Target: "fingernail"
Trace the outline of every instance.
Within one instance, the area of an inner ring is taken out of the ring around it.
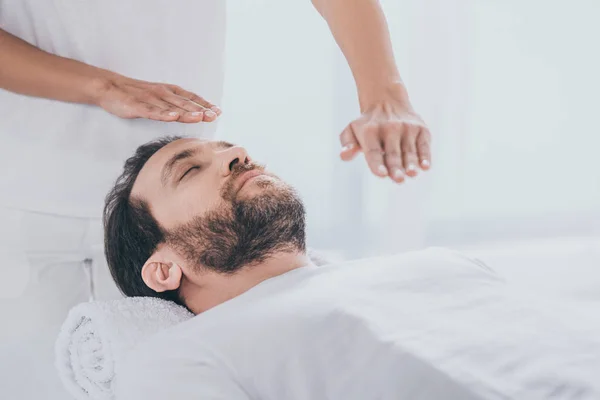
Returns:
[[[204,113],[202,112],[193,112],[192,111],[191,116],[195,117],[200,116]]]
[[[396,180],[403,179],[404,177],[404,175],[401,169],[397,168],[396,168],[393,174],[394,179],[398,179]]]
[[[356,146],[353,144],[347,144],[349,145],[345,145],[342,149],[343,152],[348,151],[354,148]]]
[[[384,176],[387,176],[388,172],[386,167],[383,165],[379,165],[378,170],[379,173]]]
[[[219,107],[215,106],[211,107],[210,109],[217,114],[218,114],[222,111],[221,110]]]
[[[169,112],[168,115],[174,117],[172,116],[177,116],[178,114],[178,112]]]
[[[407,166],[407,171],[413,172],[416,171],[416,167],[415,164],[411,163]]]
[[[427,160],[422,160],[421,165],[426,168],[428,168],[430,166],[430,162]]]
[[[217,116],[213,111],[208,110],[208,111],[205,112],[205,116],[210,117],[208,118],[213,118]]]

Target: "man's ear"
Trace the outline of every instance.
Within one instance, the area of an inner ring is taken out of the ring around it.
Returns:
[[[155,253],[147,260],[142,269],[141,273],[143,281],[148,287],[157,292],[163,292],[178,289],[180,285],[183,274],[181,268],[177,263],[167,260]]]

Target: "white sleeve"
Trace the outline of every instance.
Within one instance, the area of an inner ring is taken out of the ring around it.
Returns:
[[[210,359],[204,360],[177,359],[175,358],[150,360],[150,356],[146,355],[127,365],[117,376],[115,395],[116,400],[162,400],[166,399],[183,400],[249,400],[250,398],[236,380],[232,373],[222,366]]]

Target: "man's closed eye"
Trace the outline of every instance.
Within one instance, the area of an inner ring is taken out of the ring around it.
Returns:
[[[180,181],[181,181],[192,171],[198,169],[199,171],[200,167],[198,166],[194,166],[190,168],[181,176]]]

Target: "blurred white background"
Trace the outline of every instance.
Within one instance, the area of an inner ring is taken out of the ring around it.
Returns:
[[[415,108],[429,125],[433,136],[433,169],[402,185],[374,177],[369,171],[362,156],[347,164],[339,160],[339,132],[360,114],[352,75],[326,24],[308,0],[228,0],[227,64],[223,110],[219,125],[219,138],[245,145],[254,159],[261,162],[298,189],[307,206],[308,244],[333,258],[354,258],[388,254],[435,245],[460,248],[481,259],[513,284],[566,301],[573,301],[595,319],[600,313],[600,122],[600,51],[600,0],[381,0],[390,26],[397,61]],[[11,360],[1,372],[22,396],[24,383],[12,378],[18,372],[41,376],[53,363],[52,343],[56,334],[38,319],[40,328],[19,342],[7,340],[0,344],[0,359]],[[4,294],[15,297],[32,278],[69,288],[57,294],[55,311],[72,299],[94,287],[100,301],[115,288],[107,274],[87,280],[64,269],[70,280],[55,272],[31,278],[27,268],[16,272]],[[20,220],[0,215],[8,238],[14,240]],[[27,265],[27,259],[6,260],[8,265]],[[102,259],[102,248],[97,248],[93,258]]]
[[[349,69],[323,21],[308,1],[282,2],[275,0],[229,0],[228,43],[228,66],[220,137],[246,145],[255,159],[262,161],[299,190],[307,206],[310,246],[337,251],[345,257],[389,253],[431,245],[463,246],[533,238],[600,236],[600,123],[597,118],[600,88],[600,59],[596,38],[600,37],[600,2],[595,0],[553,1],[531,0],[382,0],[392,34],[397,61],[415,107],[430,126],[434,139],[433,170],[401,186],[371,176],[362,157],[350,163],[340,162],[338,136],[344,126],[359,115],[354,84]]]

